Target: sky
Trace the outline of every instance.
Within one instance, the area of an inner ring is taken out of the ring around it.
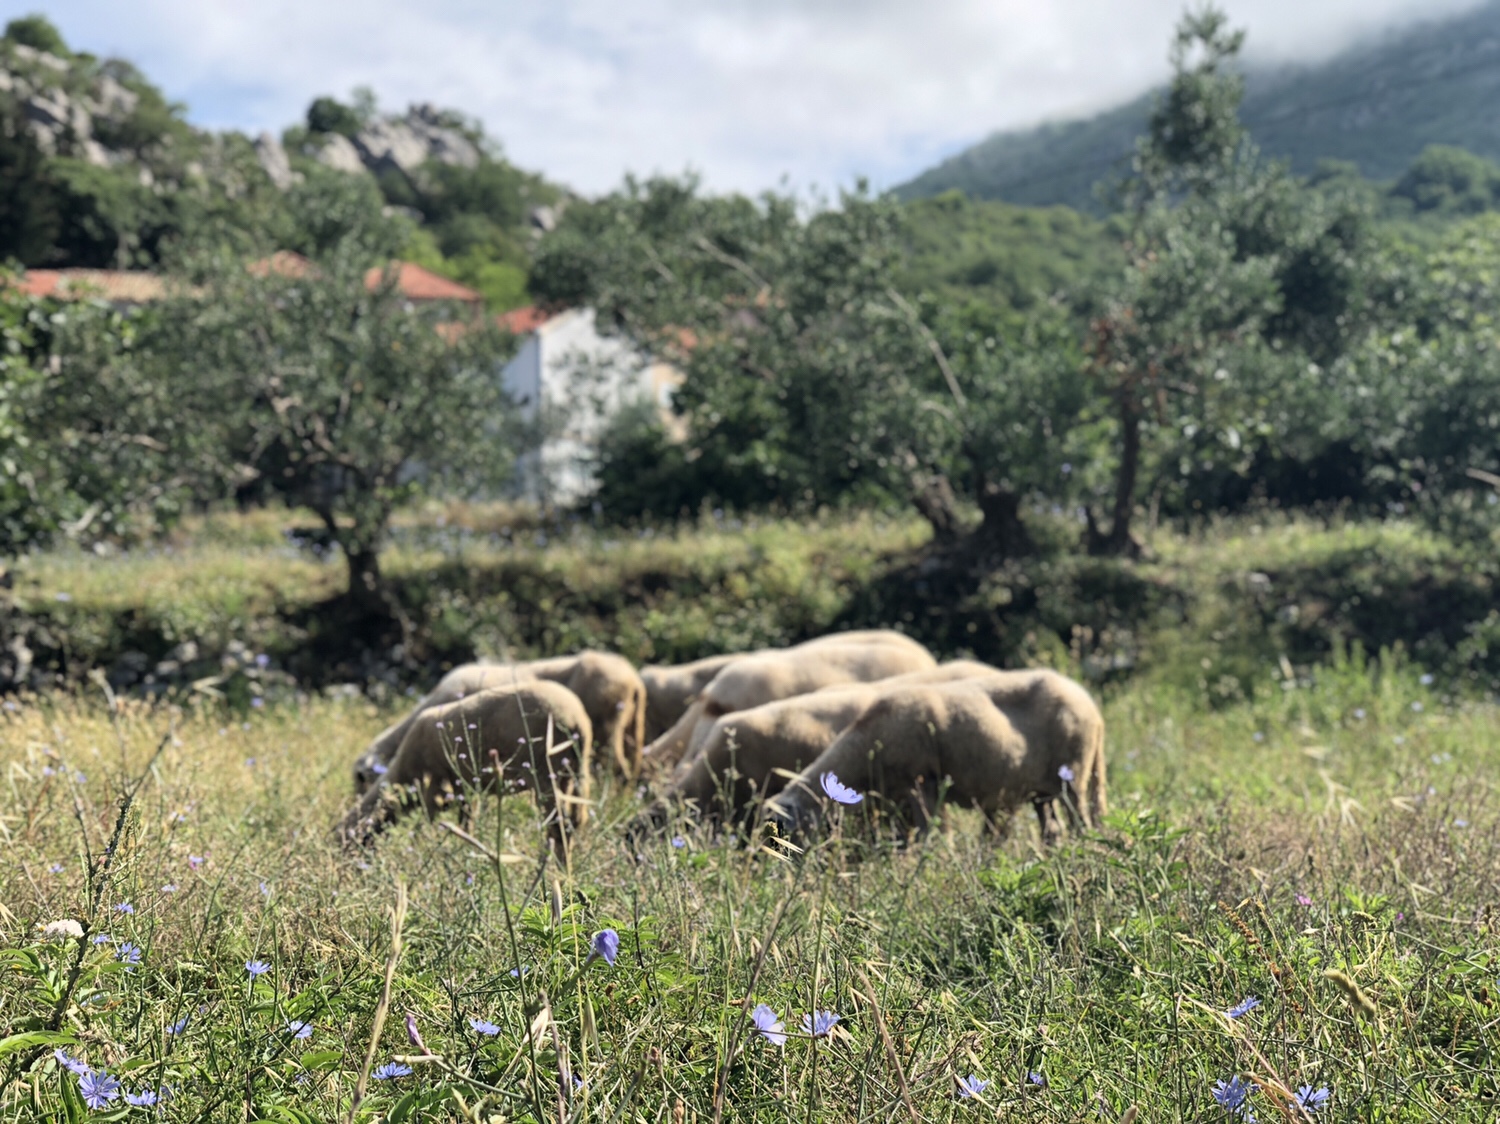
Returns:
[[[1164,79],[1167,44],[1183,0],[380,0],[0,0],[3,18],[38,10],[54,21],[73,48],[130,59],[201,127],[277,132],[300,119],[312,98],[369,86],[387,110],[426,100],[479,119],[513,161],[589,195],[607,191],[627,174],[698,172],[712,190],[837,191],[863,175],[876,189],[893,186],[993,132],[1102,110]],[[1226,5],[1233,22],[1248,29],[1247,57],[1251,62],[1316,61],[1362,38],[1421,18],[1472,8],[1476,0],[1234,0]]]

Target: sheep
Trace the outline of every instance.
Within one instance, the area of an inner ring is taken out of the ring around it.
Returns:
[[[782,790],[787,780],[823,753],[838,735],[885,692],[909,684],[948,682],[1009,674],[977,661],[953,661],[933,668],[870,683],[830,687],[725,715],[715,721],[694,759],[680,763],[665,794],[637,824],[636,829],[666,823],[673,802],[684,802],[713,819],[742,812],[754,798],[773,796]]]
[[[451,670],[428,695],[424,696],[404,719],[382,731],[356,760],[353,769],[356,793],[361,796],[387,767],[404,737],[425,711],[489,687],[509,685],[538,679],[557,682],[575,692],[587,710],[600,746],[608,744],[615,766],[626,779],[633,778],[639,770],[641,750],[645,743],[646,687],[628,660],[610,653],[587,651],[574,655],[513,664],[467,664]]]
[[[831,638],[791,649],[746,655],[724,666],[698,695],[672,727],[646,747],[642,760],[654,771],[662,771],[694,758],[715,721],[723,715],[835,685],[869,682],[937,666],[932,656],[916,642],[901,636],[898,642],[867,640],[840,643]]]
[[[926,831],[941,794],[947,802],[981,809],[993,827],[1000,830],[1023,801],[1033,802],[1044,841],[1050,845],[1059,836],[1054,801],[1064,795],[1070,819],[1088,828],[1098,824],[1106,812],[1103,720],[1093,700],[1079,684],[1053,671],[1037,670],[944,684],[910,685],[886,690],[767,806],[768,817],[797,835],[807,832],[820,817],[823,804],[821,779],[829,773],[854,790],[878,795],[908,811],[918,831]]]
[[[565,687],[544,679],[482,689],[463,699],[427,708],[408,730],[378,782],[366,790],[342,822],[339,832],[347,844],[365,844],[406,811],[418,796],[431,818],[446,801],[446,790],[466,787],[493,790],[503,778],[505,791],[533,789],[553,846],[560,850],[564,843],[564,819],[577,827],[586,820],[593,738],[590,718],[577,696]]]
[[[647,694],[646,741],[654,742],[678,721],[693,700],[721,670],[738,659],[769,654],[790,649],[761,649],[756,651],[715,655],[680,665],[650,665],[642,667],[640,672]],[[793,647],[797,649],[829,643],[842,644],[860,643],[889,644],[919,647],[916,642],[893,630],[856,630],[825,635]]]

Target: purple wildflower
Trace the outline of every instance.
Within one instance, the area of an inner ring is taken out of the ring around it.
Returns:
[[[1046,1088],[1049,1084],[1044,1074],[1038,1071],[1028,1071],[1027,1079],[1029,1083],[1037,1086],[1041,1088]]]
[[[1309,896],[1299,893],[1295,897],[1296,903],[1303,908],[1309,907],[1313,904],[1313,900]]]
[[[413,1071],[409,1065],[395,1062],[389,1062],[377,1068],[372,1075],[376,1080],[387,1080],[410,1075]]]
[[[842,1017],[828,1010],[823,1010],[804,1015],[802,1021],[803,1032],[814,1038],[820,1038],[827,1037],[832,1031],[836,1023],[840,1022]]]
[[[54,1049],[54,1057],[62,1067],[80,1076],[90,1073],[92,1068],[80,1059],[71,1057],[62,1048]]]
[[[619,937],[616,931],[612,929],[605,929],[594,935],[591,944],[591,950],[586,962],[590,962],[596,958],[603,958],[608,966],[612,967],[615,962],[619,947]]]
[[[149,1107],[157,1105],[159,1098],[155,1091],[147,1089],[137,1093],[125,1093],[124,1098],[127,1103],[136,1107]]]
[[[673,837],[670,842],[672,847],[676,849],[680,849],[686,846],[686,841],[682,836],[678,835]]]
[[[1072,783],[1075,779],[1075,772],[1067,765],[1061,765],[1058,770],[1058,775],[1061,780],[1067,783]]]
[[[846,805],[854,805],[859,803],[865,798],[862,794],[842,783],[834,772],[826,772],[820,776],[820,784],[825,794],[838,803]]]
[[[79,1074],[80,1093],[88,1107],[95,1110],[101,1110],[120,1095],[121,1082],[104,1071],[90,1072]]]
[[[188,863],[191,869],[196,870],[200,868],[206,860],[204,856],[194,855],[190,854],[188,858]]]
[[[1295,1096],[1297,1103],[1305,1110],[1309,1112],[1315,1111],[1325,1103],[1331,1096],[1331,1090],[1325,1086],[1316,1089],[1311,1085],[1304,1085],[1299,1087]]]
[[[958,1079],[959,1096],[966,1099],[978,1097],[988,1086],[990,1082],[979,1079],[976,1075],[971,1074],[967,1077]]]
[[[189,1016],[183,1016],[179,1021],[166,1027],[166,1033],[173,1036],[182,1034],[187,1027],[189,1020]]]
[[[1247,1122],[1255,1119],[1246,1102],[1250,1095],[1258,1089],[1258,1085],[1245,1081],[1240,1075],[1235,1075],[1227,1082],[1221,1080],[1216,1082],[1211,1092],[1214,1100],[1228,1112],[1239,1115]]]
[[[475,1017],[470,1017],[469,1022],[472,1029],[478,1033],[487,1037],[493,1037],[499,1034],[501,1028],[493,1022]]]
[[[250,703],[251,707],[256,709],[260,709],[264,707],[264,699],[259,696],[251,697]]]
[[[771,1044],[777,1046],[783,1046],[787,1037],[784,1031],[784,1026],[779,1016],[767,1004],[757,1004],[751,1013],[751,1020],[757,1031]]]
[[[263,975],[271,970],[271,965],[265,961],[259,960],[246,961],[245,968],[248,974],[253,978]]]
[[[371,766],[371,770],[376,776],[385,775],[388,771],[388,766],[383,763],[377,762]]]
[[[116,904],[114,908],[116,912],[123,914],[132,915],[136,912],[132,903],[127,901]]]
[[[1261,1001],[1253,996],[1247,996],[1237,1004],[1228,1009],[1225,1013],[1231,1019],[1238,1019],[1261,1005]]]
[[[142,961],[143,952],[141,948],[131,942],[127,941],[122,943],[117,951],[116,959],[124,963],[127,971],[131,970]]]
[[[91,943],[97,946],[102,944],[111,943],[113,939],[108,933],[100,933],[91,938]]]
[[[162,893],[174,893],[178,892],[178,886],[174,883],[166,883],[161,888]]]
[[[305,1040],[311,1037],[314,1031],[313,1025],[309,1022],[298,1020],[293,1020],[286,1023],[286,1030],[294,1039]]]
[[[65,868],[62,863],[52,863],[49,868],[49,872],[53,874],[62,874]]]

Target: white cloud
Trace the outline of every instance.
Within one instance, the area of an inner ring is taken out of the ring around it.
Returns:
[[[627,172],[699,170],[713,187],[759,191],[787,176],[794,186],[839,187],[864,173],[879,187],[896,183],[994,130],[1097,108],[1137,93],[1164,76],[1167,41],[1183,0],[714,0],[504,0],[260,0],[54,0],[47,12],[77,48],[130,58],[205,126],[277,130],[300,117],[311,98],[370,85],[388,107],[429,100],[477,116],[518,162],[590,193],[610,188]],[[1401,19],[1472,7],[1475,0],[1283,0],[1240,0],[1230,15],[1249,29],[1252,58],[1313,59]]]

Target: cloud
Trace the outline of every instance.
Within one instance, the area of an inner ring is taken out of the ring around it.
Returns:
[[[252,5],[234,0],[56,0],[47,12],[77,48],[129,58],[205,127],[278,130],[301,117],[311,98],[369,85],[388,107],[429,100],[479,118],[516,161],[587,192],[607,190],[625,174],[697,169],[712,187],[753,191],[775,186],[784,175],[793,186],[835,189],[864,174],[877,186],[892,185],[992,131],[1099,108],[1138,93],[1165,76],[1167,41],[1183,0],[926,0],[532,0],[263,0]],[[1474,7],[1474,0],[1241,0],[1229,14],[1250,31],[1250,58],[1312,60],[1395,22]]]

